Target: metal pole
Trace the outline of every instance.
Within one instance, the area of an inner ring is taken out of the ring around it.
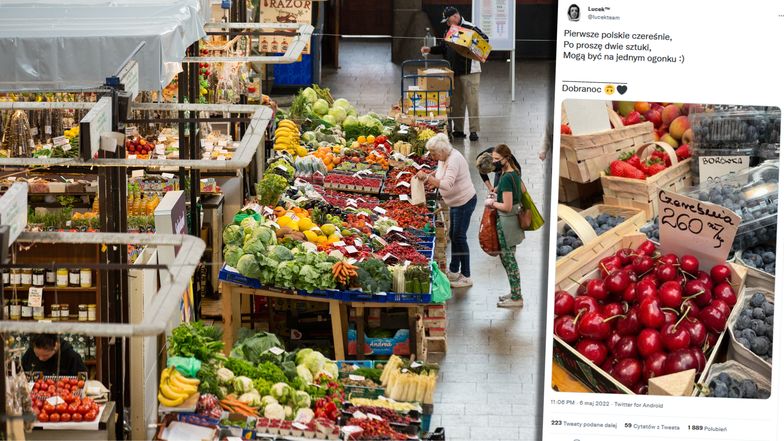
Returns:
[[[511,49],[511,62],[510,71],[511,93],[511,101],[514,102],[515,100],[515,85],[516,81],[515,70],[516,59],[515,58],[515,49]]]
[[[190,234],[196,237],[200,237],[200,212],[198,204],[198,200],[200,189],[200,170],[193,168],[190,171],[190,193],[191,223]],[[190,73],[189,92],[190,102],[197,102],[200,95],[199,64],[189,64]],[[192,159],[200,158],[200,135],[199,126],[194,120],[189,123],[190,129],[189,143],[190,145],[190,155]],[[200,293],[194,291],[193,300],[193,318],[199,320],[200,300]],[[199,41],[193,43],[190,49],[193,55],[198,55],[199,51]]]

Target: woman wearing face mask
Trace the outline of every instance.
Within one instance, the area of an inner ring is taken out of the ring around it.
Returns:
[[[490,193],[495,193],[495,188],[498,186],[502,170],[496,167],[492,154],[495,148],[496,147],[490,147],[479,153],[476,159],[476,165],[482,180]],[[521,170],[520,165],[514,156],[511,157],[513,166],[518,170]],[[494,173],[494,178],[492,184],[489,178],[489,173]],[[497,167],[501,167],[499,163]]]
[[[496,226],[501,252],[500,256],[503,266],[506,271],[510,287],[510,294],[500,297],[497,306],[507,308],[516,307],[523,308],[519,268],[515,257],[516,245],[522,242],[524,238],[524,233],[517,223],[517,212],[520,208],[520,203],[526,188],[521,179],[519,166],[517,166],[510,149],[507,145],[501,144],[494,148],[492,155],[494,168],[501,171],[495,174],[499,180],[495,196],[491,195],[485,202],[485,206],[497,210],[498,214]]]

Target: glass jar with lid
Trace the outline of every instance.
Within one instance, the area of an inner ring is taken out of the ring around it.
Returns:
[[[89,268],[82,268],[80,271],[80,286],[84,288],[88,288],[92,287],[92,270]]]
[[[29,304],[27,300],[22,300],[21,303],[21,319],[24,320],[32,320],[33,318],[32,308]]]
[[[40,268],[38,269],[33,270],[32,279],[32,285],[36,287],[41,287],[45,286],[45,270]]]
[[[64,268],[61,268],[56,271],[56,286],[59,287],[68,287],[69,278],[69,274],[68,270]]]
[[[32,285],[32,278],[33,270],[30,268],[25,268],[21,270],[20,279],[20,284],[23,286],[28,286]]]
[[[56,274],[55,270],[50,268],[45,270],[45,284],[48,285],[55,285],[57,281]]]
[[[73,287],[79,287],[80,285],[80,270],[78,269],[70,269],[68,273],[68,286]]]

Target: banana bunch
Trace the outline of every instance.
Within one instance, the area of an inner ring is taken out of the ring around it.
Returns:
[[[417,138],[422,141],[426,141],[428,140],[436,134],[433,130],[429,129],[424,129],[419,132]]]
[[[274,150],[279,151],[285,151],[292,155],[297,155],[297,151],[300,146],[300,131],[298,126],[292,120],[284,119],[279,122],[274,135]]]
[[[187,400],[192,395],[198,391],[198,387],[201,382],[197,379],[190,379],[185,377],[172,366],[162,371],[159,389],[158,399],[161,404],[168,407],[175,407],[179,406]]]

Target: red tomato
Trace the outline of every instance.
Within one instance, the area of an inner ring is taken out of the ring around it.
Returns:
[[[48,414],[45,412],[40,412],[38,415],[38,420],[42,422],[48,422],[50,419],[49,414]]]
[[[72,421],[77,422],[81,422],[83,419],[83,415],[80,413],[74,413],[72,416]]]
[[[64,422],[70,422],[71,420],[71,414],[66,412],[61,415],[61,421]]]
[[[50,414],[55,412],[55,407],[51,404],[47,402],[43,406],[43,411]]]
[[[78,380],[74,378],[73,378],[69,380],[70,385],[73,386],[77,384]]]
[[[83,404],[79,406],[78,411],[81,415],[86,415],[91,409],[91,407],[87,405]]]
[[[96,419],[97,413],[96,412],[91,410],[84,416],[84,421],[92,421]]]
[[[84,381],[80,380],[77,382],[77,386],[80,388],[84,387]]]
[[[49,418],[50,422],[60,422],[60,414],[58,413],[53,413],[49,415]]]
[[[61,413],[66,412],[68,407],[66,403],[62,403],[55,406],[55,408],[56,412]]]
[[[47,385],[54,385],[55,383],[52,379],[48,379],[45,381]]]
[[[38,392],[40,389],[40,384],[37,382],[36,382],[33,387],[33,391],[36,392]]]
[[[52,394],[56,393],[56,389],[55,386],[51,385],[50,385],[47,390],[47,392],[50,394]]]
[[[79,406],[76,404],[72,402],[68,407],[68,412],[72,413],[70,414],[77,413],[78,411]]]

